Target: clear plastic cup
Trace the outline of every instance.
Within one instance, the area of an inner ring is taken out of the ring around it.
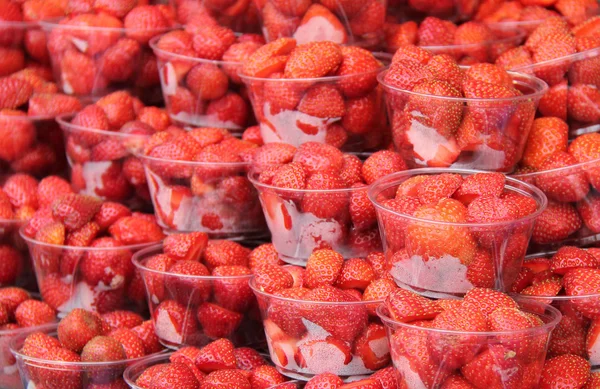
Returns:
[[[510,388],[529,389],[537,388],[545,360],[548,342],[552,332],[561,318],[560,312],[553,307],[533,302],[521,302],[523,312],[537,314],[543,322],[543,325],[528,329],[514,331],[492,332],[469,332],[444,330],[398,322],[391,319],[384,304],[378,307],[377,312],[386,327],[390,340],[390,349],[394,367],[405,381],[407,389],[429,389],[440,388],[448,377],[457,369],[466,377],[483,373],[488,380],[494,384],[494,388],[506,389]]]
[[[142,155],[138,155],[144,166],[150,193],[159,225],[168,231],[185,232],[199,231],[208,233],[213,238],[244,239],[254,239],[265,235],[266,229],[257,193],[246,177],[250,165],[246,162],[226,163],[216,163],[170,160]]]
[[[381,242],[379,233],[376,223],[370,226],[356,227],[349,216],[349,200],[351,196],[361,192],[366,193],[368,186],[351,188],[324,190],[298,189],[286,189],[264,184],[258,180],[258,173],[250,173],[249,178],[258,191],[263,212],[272,237],[272,242],[280,256],[285,262],[302,266],[306,265],[307,260],[313,250],[321,248],[330,248],[339,253],[345,258],[365,257],[369,252],[381,250]],[[333,205],[327,209],[321,209],[306,211],[302,208],[307,201]]]
[[[23,226],[20,230],[20,236],[27,244],[32,260],[34,269],[42,300],[55,309],[60,317],[64,316],[75,308],[80,308],[101,313],[128,308],[137,311],[143,310],[145,305],[144,296],[134,292],[139,285],[134,284],[135,268],[131,262],[131,258],[135,252],[153,244],[126,245],[117,247],[79,247],[44,243],[31,238],[24,233]],[[82,267],[98,261],[108,261],[119,264],[119,268],[107,268],[107,277],[99,281],[85,278]]]
[[[525,66],[516,67],[510,70],[526,74],[535,75],[549,84],[548,92],[540,100],[538,111],[541,116],[556,116],[569,122],[571,128],[577,129],[600,124],[600,81],[597,76],[600,71],[600,47],[598,47],[570,55]]]
[[[493,22],[486,23],[489,27],[493,29],[498,28],[506,30],[521,30],[525,32],[526,36],[528,36],[539,26],[544,23],[545,19],[536,19],[534,20],[508,20]]]
[[[512,177],[538,187],[547,197],[549,202],[547,211],[543,212],[539,219],[544,220],[546,215],[550,215],[550,212],[558,210],[564,215],[569,215],[573,223],[569,224],[570,230],[560,225],[553,226],[552,223],[543,222],[534,229],[530,250],[536,252],[558,248],[564,245],[588,245],[600,241],[600,225],[596,211],[596,205],[600,200],[598,192],[600,188],[600,159],[599,159],[559,168],[529,173],[521,173],[513,174]],[[563,189],[558,189],[557,185],[561,185]]]
[[[387,338],[383,327],[375,317],[370,317],[369,310],[383,301],[330,302],[310,301],[280,297],[264,292],[257,288],[252,278],[249,284],[257,297],[262,316],[264,329],[271,359],[280,373],[289,377],[305,381],[320,373],[329,372],[344,378],[371,374],[378,369],[388,366],[389,361],[389,350]]]
[[[24,388],[42,387],[52,389],[70,388],[75,389],[91,389],[99,386],[116,387],[124,387],[123,374],[127,367],[141,361],[161,356],[160,353],[131,359],[106,362],[69,362],[36,358],[25,355],[21,352],[24,342],[28,335],[34,332],[41,332],[53,337],[57,337],[57,324],[43,329],[44,330],[34,328],[11,339],[10,344],[10,351],[14,355],[22,383]]]
[[[184,345],[191,346],[203,346],[219,338],[228,338],[237,346],[257,346],[263,344],[264,340],[255,298],[247,283],[252,275],[232,276],[195,276],[151,269],[145,265],[149,258],[163,252],[162,245],[154,245],[135,254],[132,260],[134,265],[138,269],[145,284],[148,304],[158,338],[165,347],[176,349]]]
[[[19,230],[27,221],[16,220],[0,219],[0,249],[5,253],[3,257],[3,275],[0,281],[0,287],[13,286],[18,286],[28,290],[37,290],[35,275],[33,271],[31,259],[28,252],[26,243],[22,239],[19,234]],[[15,259],[16,261],[9,261],[9,259]],[[6,255],[7,251],[11,255]]]
[[[385,118],[382,89],[377,86],[377,74],[384,69],[390,58],[388,54],[376,55],[382,64],[380,69],[364,73],[350,75],[303,79],[249,77],[243,74],[239,75],[246,86],[259,125],[262,138],[265,143],[281,142],[298,146],[307,142],[331,143],[331,139],[337,138],[341,135],[347,138],[345,145],[350,145],[354,151],[376,150],[387,144],[389,130]],[[339,97],[344,100],[345,112],[327,112],[336,115],[335,117],[318,117],[312,112],[307,113],[301,112],[299,103],[306,92],[328,87],[334,87],[340,92]],[[350,91],[350,97],[344,91]]]
[[[399,286],[427,296],[437,298],[461,296],[474,287],[487,287],[505,291],[509,291],[518,274],[525,256],[536,219],[547,206],[546,196],[536,187],[512,178],[506,178],[505,191],[531,197],[537,204],[537,209],[534,213],[512,221],[489,223],[455,223],[422,219],[395,211],[384,204],[385,200],[395,198],[397,189],[402,183],[415,176],[453,173],[468,177],[478,171],[454,169],[415,169],[392,174],[380,179],[371,185],[368,194],[376,209],[386,257],[391,266],[391,275]],[[493,283],[483,285],[478,282],[484,270]]]
[[[125,90],[138,97],[148,105],[161,103],[160,83],[156,66],[156,59],[148,45],[149,38],[168,32],[171,28],[153,30],[81,26],[70,24],[68,19],[39,22],[46,35],[49,53],[55,80],[64,94],[76,96],[87,102],[92,102],[114,91]],[[129,55],[125,59],[116,55]]]
[[[211,60],[173,53],[158,48],[156,44],[161,37],[154,37],[149,44],[156,54],[163,96],[171,120],[184,126],[199,127],[218,127],[240,132],[246,129],[254,120],[251,107],[243,87],[242,81],[237,74],[242,64],[237,62],[230,62],[219,60]],[[217,80],[221,81],[218,88],[213,85]]]
[[[445,97],[419,93],[395,88],[384,81],[386,72],[379,73],[378,79],[385,91],[389,118],[392,128],[392,137],[396,147],[410,167],[446,167],[476,169],[490,171],[511,172],[521,158],[529,132],[532,126],[537,106],[548,87],[544,81],[528,75],[510,72],[514,87],[523,92],[521,96],[493,99],[463,98]],[[447,112],[455,113],[461,121],[449,121]]]

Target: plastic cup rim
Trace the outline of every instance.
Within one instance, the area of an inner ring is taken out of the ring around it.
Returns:
[[[123,378],[126,383],[132,388],[140,388],[135,382],[131,380],[131,372],[136,369],[140,367],[149,363],[161,360],[169,361],[170,356],[174,354],[175,352],[171,350],[166,350],[159,353],[152,354],[152,355],[140,360],[136,360],[135,363],[130,364],[123,372]]]
[[[480,223],[471,223],[465,222],[459,223],[429,220],[416,217],[395,211],[381,204],[377,199],[377,195],[383,191],[399,184],[397,179],[419,175],[427,175],[447,173],[473,175],[479,173],[490,173],[492,172],[467,169],[441,168],[422,168],[416,169],[406,170],[390,174],[379,179],[370,185],[367,193],[370,200],[378,210],[392,214],[418,223],[445,226],[474,228],[506,226],[534,220],[546,209],[548,201],[546,196],[539,188],[527,183],[505,175],[506,182],[504,188],[506,189],[508,183],[517,184],[524,187],[531,192],[530,196],[535,200],[538,206],[535,212],[520,218],[508,221]],[[522,191],[514,185],[511,187],[518,191]],[[380,190],[381,186],[385,186]]]
[[[561,57],[539,62],[533,64],[520,66],[510,69],[513,72],[517,72],[522,74],[523,71],[530,70],[534,70],[542,66],[550,65],[562,62],[566,60],[570,62],[574,62],[585,59],[591,59],[600,56],[600,47],[597,47],[590,49],[568,55]]]
[[[467,48],[477,48],[482,46],[486,46],[494,44],[509,43],[507,42],[522,40],[526,37],[526,33],[523,29],[517,28],[514,36],[492,39],[477,43],[462,44],[440,45],[436,45],[418,46],[427,50],[433,51],[446,49],[447,50]],[[486,23],[483,23],[492,29],[495,27],[502,31],[504,26],[497,26]]]
[[[598,165],[598,168],[600,168],[600,158],[599,158],[584,162],[579,162],[575,164],[567,166],[546,170],[532,172],[530,173],[526,173],[510,174],[511,177],[521,181],[525,179],[531,178],[535,178],[539,176],[543,176],[549,174],[553,174],[573,169],[579,169],[584,168],[589,166],[587,165]],[[577,174],[583,172],[574,172],[570,174]]]
[[[122,133],[118,131],[100,130],[102,129],[91,128],[73,124],[67,120],[73,119],[76,113],[69,113],[60,115],[55,118],[56,121],[63,130],[64,131],[76,131],[93,133],[105,136],[112,137],[116,137],[128,139],[129,138],[142,138],[147,139],[151,137],[151,135],[137,134],[132,134]]]
[[[69,20],[71,16],[64,16],[66,17],[56,18],[40,21],[37,23],[46,31],[50,31],[54,29],[87,31],[124,33],[127,32],[149,32],[164,33],[172,30],[178,26],[155,29],[134,28],[116,27],[81,26],[69,24],[61,24],[60,22],[64,20]],[[79,15],[93,14],[91,13],[84,13]]]
[[[282,188],[267,184],[262,183],[257,179],[260,173],[256,172],[248,172],[248,180],[259,190],[265,190],[265,189],[282,192],[293,193],[328,193],[349,193],[357,191],[366,190],[370,187],[365,184],[365,186],[351,188],[329,189],[300,189]]]
[[[5,119],[19,121],[37,122],[48,121],[52,121],[56,120],[56,119],[61,116],[74,115],[78,112],[76,111],[68,113],[64,113],[57,115],[40,115],[30,116],[26,114],[24,115],[7,115],[0,112],[0,118]]]
[[[243,168],[251,166],[251,163],[247,162],[212,162],[190,161],[176,160],[154,157],[143,154],[144,153],[134,152],[133,155],[140,159],[144,163],[144,167],[147,168],[145,161],[160,163],[169,163],[187,166],[196,167],[202,166],[215,167],[230,167],[228,168],[236,167]]]
[[[178,59],[186,61],[201,63],[206,63],[223,66],[241,66],[242,62],[227,61],[221,60],[214,60],[195,57],[190,56],[182,54],[175,53],[161,49],[157,45],[158,40],[166,34],[161,34],[150,39],[149,43],[148,43],[150,47],[154,52],[157,57],[161,56],[169,56],[175,59]]]

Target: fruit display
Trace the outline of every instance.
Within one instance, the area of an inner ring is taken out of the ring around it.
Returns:
[[[253,34],[244,34],[237,36],[233,30],[217,25],[211,25],[202,20],[195,20],[186,25],[185,30],[175,30],[151,40],[150,44],[158,60],[158,66],[164,99],[168,112],[174,121],[183,125],[198,127],[217,127],[240,131],[253,122],[252,110],[238,73],[242,64],[265,42],[261,35]]]
[[[537,219],[531,241],[538,249],[559,247],[562,242],[569,241],[574,243],[589,244],[595,240],[600,232],[598,204],[600,197],[597,192],[600,187],[598,177],[600,165],[600,134],[594,132],[582,134],[569,141],[569,126],[563,120],[556,117],[543,117],[535,120],[518,168],[513,177],[536,186],[543,191],[548,198],[548,206]]]
[[[391,122],[394,143],[410,167],[448,167],[471,168],[489,171],[511,172],[520,158],[532,124],[538,102],[547,89],[547,85],[539,79],[522,74],[509,72],[490,64],[476,64],[467,68],[460,68],[454,59],[446,55],[435,55],[431,52],[415,46],[410,45],[402,47],[395,52],[390,69],[379,74],[379,79],[385,90],[389,118]]]
[[[508,178],[499,173],[477,173],[472,171],[435,169],[415,169],[388,175],[373,184],[368,194],[376,208],[387,259],[391,266],[390,274],[404,288],[435,297],[440,296],[462,295],[475,287],[494,288],[508,292],[516,279],[527,249],[536,218],[542,213],[547,204],[546,198],[540,190],[523,182]]]
[[[548,341],[560,318],[558,309],[546,305],[516,300],[501,292],[483,288],[471,289],[461,300],[431,300],[409,291],[400,289],[390,295],[377,310],[389,333],[391,356],[395,367],[405,382],[407,389],[449,387],[459,385],[478,388],[491,387],[501,388],[516,387],[524,389],[545,388],[537,385],[544,367]],[[583,381],[584,385],[589,376],[589,364]]]
[[[225,129],[215,128],[196,128],[186,131],[176,127],[172,127],[162,133],[157,133],[147,140],[140,155],[146,174],[149,189],[158,223],[166,230],[182,232],[202,231],[208,233],[213,237],[247,239],[264,235],[266,228],[257,193],[247,177],[251,165],[249,160],[258,147],[256,143],[236,138]]]
[[[466,65],[484,62],[493,62],[502,54],[508,50],[516,47],[523,41],[525,34],[522,30],[509,28],[498,25],[489,25],[475,21],[467,22],[458,26],[450,21],[430,16],[425,18],[420,24],[411,21],[400,24],[389,24],[386,28],[386,50],[393,54],[401,47],[407,45],[417,45],[436,54],[447,54],[453,57],[462,65]]]
[[[262,264],[254,269],[254,277],[250,283],[258,301],[272,361],[285,375],[306,380],[320,373],[331,373],[345,377],[365,375],[388,366],[390,359],[385,329],[375,314],[376,307],[388,295],[398,288],[380,267],[384,255],[375,253],[366,259],[355,258],[345,261],[341,254],[329,249],[314,250],[304,268],[297,266],[280,266],[273,264]]]
[[[163,349],[152,332],[151,322],[144,322],[142,317],[130,311],[115,311],[103,315],[82,309],[74,309],[56,325],[40,329],[33,329],[12,339],[10,346],[16,360],[24,387],[41,386],[51,389],[83,389],[100,387],[122,388],[127,387],[122,377],[127,366],[150,355],[158,353]]]
[[[182,25],[186,25],[196,23],[200,21],[205,24],[218,25],[227,27],[237,32],[248,33],[260,33],[261,29],[259,21],[258,10],[255,2],[244,0],[228,0],[223,2],[215,0],[210,1],[192,0],[170,0],[169,2],[174,8],[177,15],[177,21]]]
[[[155,133],[166,130],[172,124],[165,110],[151,106],[144,106],[142,102],[125,91],[117,91],[100,98],[96,103],[86,106],[74,115],[63,115],[56,120],[63,132],[66,153],[70,169],[70,179],[74,189],[78,193],[97,197],[108,201],[123,202],[135,209],[149,208],[150,196],[142,162],[132,154],[142,150],[145,140]]]
[[[330,41],[303,43],[292,38],[281,38],[259,48],[244,63],[239,75],[247,87],[264,143],[281,142],[297,146],[307,142],[334,143],[327,138],[348,137],[344,145],[356,151],[373,150],[387,145],[387,125],[382,107],[382,92],[377,83],[377,75],[389,58],[375,56],[365,49],[354,46],[341,46]]]
[[[177,348],[184,345],[203,346],[218,338],[228,338],[238,346],[258,346],[262,341],[262,331],[256,310],[256,300],[248,284],[252,274],[249,264],[252,250],[231,240],[209,240],[207,233],[195,232],[186,234],[172,234],[167,237],[162,245],[154,246],[136,253],[133,262],[140,274],[146,289],[148,303],[157,335],[162,343],[172,348]]]
[[[377,224],[375,208],[367,198],[367,187],[381,176],[406,169],[404,162],[399,154],[391,151],[378,151],[363,162],[355,155],[343,153],[333,146],[308,141],[297,148],[284,143],[273,143],[262,146],[253,156],[253,170],[250,179],[258,191],[266,220],[272,235],[272,241],[277,251],[286,262],[303,265],[314,249],[331,248],[341,253],[344,258],[363,257],[372,251],[381,249],[381,242]]]
[[[549,89],[539,102],[539,113],[544,116],[556,117],[569,122],[575,128],[588,126],[600,123],[600,93],[597,89],[600,85],[598,74],[600,70],[600,54],[598,32],[600,28],[600,18],[594,18],[572,27],[563,18],[551,17],[533,31],[523,46],[509,50],[496,60],[496,64],[507,69],[527,74],[532,74],[548,83]]]
[[[39,23],[46,34],[47,45],[55,79],[64,93],[86,99],[97,99],[112,91],[123,89],[130,91],[145,99],[148,103],[160,101],[159,78],[155,58],[148,45],[150,39],[172,29],[176,23],[174,10],[165,5],[154,5],[140,4],[136,1],[104,1],[89,2],[77,1],[70,9],[67,17],[59,20],[45,21]]]
[[[153,215],[132,212],[124,205],[112,202],[104,202],[91,196],[69,193],[70,188],[61,188],[62,193],[52,192],[54,199],[38,210],[20,230],[20,235],[27,243],[32,260],[42,299],[63,316],[75,308],[82,308],[101,313],[105,313],[131,305],[141,307],[145,305],[144,285],[130,260],[134,252],[151,244],[162,240],[164,236]]]
[[[512,291],[521,295],[523,299],[527,298],[552,305],[561,311],[562,317],[551,338],[548,350],[548,358],[569,354],[586,358],[594,369],[600,366],[600,339],[598,339],[600,310],[600,261],[600,252],[597,248],[583,249],[573,246],[564,246],[554,253],[531,255],[527,257],[519,274],[518,280],[513,286]]]

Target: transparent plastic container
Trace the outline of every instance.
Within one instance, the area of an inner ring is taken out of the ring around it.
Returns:
[[[60,90],[67,95],[74,95],[86,102],[92,102],[112,92],[119,90],[126,90],[149,105],[161,103],[160,83],[156,66],[156,59],[148,45],[150,38],[170,31],[172,27],[157,30],[131,29],[112,27],[93,27],[70,24],[68,19],[39,22],[46,35],[54,77]],[[115,55],[128,55],[126,60]],[[121,63],[112,63],[121,59]]]
[[[57,324],[41,330],[34,328],[11,339],[10,344],[10,350],[16,360],[23,388],[43,387],[50,389],[70,388],[75,389],[91,389],[99,386],[118,387],[124,387],[123,374],[127,367],[141,361],[158,357],[163,352],[131,359],[107,362],[74,362],[56,361],[31,357],[21,353],[24,342],[28,335],[33,332],[42,332],[52,337],[56,337]]]
[[[155,37],[149,42],[157,58],[162,91],[167,110],[172,120],[184,126],[226,128],[233,131],[241,132],[247,128],[254,120],[251,107],[238,74],[242,64],[237,62],[230,62],[219,60],[210,60],[168,52],[160,49],[156,44],[161,37]],[[214,87],[218,79],[220,87]]]
[[[131,261],[134,252],[153,244],[126,245],[117,247],[81,247],[49,244],[38,241],[25,235],[21,227],[20,236],[27,244],[33,265],[42,300],[59,312],[59,317],[63,317],[73,309],[80,308],[101,313],[128,308],[140,312],[146,304],[143,300],[133,300],[137,294],[129,293],[135,273],[135,269]],[[81,268],[99,261],[105,261],[114,264],[114,268],[107,268],[107,276],[100,280],[85,278]]]
[[[506,389],[510,388],[531,389],[537,388],[545,360],[548,342],[552,332],[561,318],[560,312],[553,307],[533,302],[521,302],[522,311],[537,314],[543,322],[543,325],[524,330],[497,332],[468,332],[444,330],[398,322],[391,319],[385,306],[379,306],[377,312],[386,327],[390,340],[390,349],[394,366],[405,382],[408,389],[424,388],[429,389],[440,388],[450,375],[457,371],[467,378],[485,372],[487,378],[494,388]]]
[[[140,151],[151,134],[127,133],[89,128],[77,125],[71,123],[73,115],[63,115],[56,119],[63,132],[67,159],[70,169],[70,181],[76,193],[93,196],[103,200],[125,203],[132,209],[151,209],[151,203],[147,182],[138,175],[128,175],[125,166],[131,163],[141,163],[133,154]]]
[[[486,285],[498,290],[509,291],[518,274],[525,256],[536,219],[547,206],[547,199],[543,192],[534,186],[511,178],[506,178],[505,191],[531,197],[537,204],[537,210],[533,213],[513,221],[489,223],[455,223],[423,219],[394,211],[382,202],[395,198],[397,189],[402,183],[415,176],[448,173],[460,174],[464,177],[479,172],[470,170],[450,169],[415,169],[392,174],[380,179],[371,185],[368,194],[376,209],[386,257],[392,267],[391,272],[393,278],[400,287],[434,298],[461,296],[477,285],[472,283],[484,270],[493,280],[493,285]]]
[[[334,302],[310,301],[279,297],[259,290],[251,279],[250,286],[257,297],[262,316],[264,329],[271,358],[276,367],[282,374],[292,378],[306,381],[318,374],[326,372],[332,373],[346,379],[356,376],[365,376],[389,364],[389,350],[387,336],[382,325],[378,322],[376,317],[371,317],[369,323],[369,309],[383,301]]]
[[[249,178],[258,191],[263,212],[272,237],[272,243],[282,259],[288,263],[304,266],[313,249],[330,248],[339,253],[346,258],[365,257],[369,252],[381,250],[381,241],[376,223],[372,226],[356,228],[349,216],[349,199],[354,194],[367,191],[367,186],[362,187],[326,190],[296,189],[286,189],[264,184],[259,181],[257,173],[250,173]],[[308,212],[302,207],[309,202],[313,203],[332,204],[326,209],[310,207]]]
[[[262,138],[265,143],[280,142],[291,144],[297,147],[306,142],[328,143],[328,138],[336,138],[341,131],[347,138],[345,145],[351,145],[352,151],[363,151],[381,148],[385,145],[389,132],[385,118],[382,89],[377,86],[377,74],[384,70],[391,57],[387,54],[376,54],[375,56],[381,63],[381,68],[368,72],[350,75],[300,79],[251,77],[240,73],[241,78],[245,84],[259,125]],[[340,93],[330,98],[340,98],[333,106],[339,108],[339,103],[343,100],[345,109],[334,112],[330,110],[327,114],[337,116],[320,117],[322,113],[303,112],[300,103],[305,93],[321,93],[319,89],[327,90],[334,86]]]
[[[447,167],[473,169],[489,171],[511,172],[521,158],[529,132],[532,126],[537,106],[548,87],[544,81],[528,75],[510,72],[515,88],[521,91],[523,95],[509,98],[487,99],[445,97],[419,93],[395,88],[384,81],[386,72],[379,73],[378,79],[385,91],[389,119],[391,123],[394,144],[410,167]],[[446,111],[454,112],[461,121],[449,121]]]
[[[132,261],[140,273],[145,284],[148,304],[158,338],[165,347],[176,349],[184,345],[201,347],[219,338],[228,338],[237,346],[260,346],[264,340],[255,298],[248,284],[251,274],[239,276],[195,276],[155,270],[146,266],[147,260],[154,255],[163,254],[162,245],[154,245],[135,254]]]
[[[600,71],[600,47],[598,47],[563,57],[511,69],[516,72],[533,75],[543,80],[549,84],[549,90],[541,100],[538,108],[540,116],[556,116],[568,122],[571,129],[584,128],[595,125],[600,124],[600,81],[597,76]]]
[[[600,199],[598,191],[600,187],[600,159],[564,167],[530,173],[514,174],[512,177],[538,187],[547,197],[549,201],[548,208],[557,208],[563,210],[563,214],[569,214],[575,223],[571,224],[574,228],[568,231],[559,226],[557,230],[548,230],[549,227],[534,229],[530,251],[536,252],[558,248],[564,245],[589,245],[600,241],[600,226],[595,210],[595,205]],[[560,191],[557,185],[563,186]],[[540,219],[544,219],[543,213]]]

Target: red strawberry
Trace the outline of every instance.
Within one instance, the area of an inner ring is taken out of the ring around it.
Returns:
[[[214,64],[205,63],[201,63],[192,68],[188,73],[186,77],[186,82],[188,87],[197,97],[205,100],[209,100],[221,98],[228,91],[228,79],[225,73]]]
[[[127,329],[131,329],[142,324],[144,319],[137,313],[131,311],[121,310],[114,311],[102,314],[102,322],[112,330],[124,328]]]
[[[22,327],[31,327],[54,322],[56,319],[56,313],[54,309],[45,302],[30,299],[21,303],[14,311],[14,316],[17,323]]]
[[[190,368],[185,364],[175,362],[177,363],[171,363],[158,370],[152,378],[150,384],[149,389],[165,389],[170,388],[174,385],[179,388],[184,389],[199,389],[199,383],[196,377]]]
[[[324,285],[333,285],[338,278],[343,267],[344,261],[343,257],[338,253],[332,250],[325,249],[323,250],[317,250],[312,253],[307,260],[305,278],[306,287],[315,288]]]
[[[264,264],[264,265],[254,270],[254,281],[257,288],[262,291],[268,293],[273,293],[293,286],[293,279],[290,273],[280,266],[269,264]]]
[[[179,344],[185,343],[191,336],[195,335],[197,328],[197,324],[190,309],[180,304],[174,300],[167,300],[161,302],[157,307],[153,313],[154,324],[156,335],[164,342]]]
[[[72,311],[61,320],[58,326],[58,337],[63,347],[80,354],[85,345],[93,338],[103,334],[103,330],[102,321],[96,313],[77,308]]]
[[[125,352],[127,359],[133,359],[143,357],[146,353],[143,341],[131,330],[125,328],[122,328],[111,331],[108,336],[117,340],[122,346]]]
[[[284,74],[286,78],[307,78],[322,77],[336,70],[340,64],[343,58],[339,46],[331,42],[323,41],[321,42],[312,42],[299,46],[291,52],[290,56],[286,64]]]
[[[327,172],[336,173],[343,167],[343,154],[337,149],[332,146],[325,144],[313,142],[308,142],[301,145],[297,150],[292,160],[301,164],[308,175]]]
[[[334,286],[344,289],[356,289],[363,290],[375,279],[375,274],[370,264],[365,260],[358,258],[353,258],[343,262],[343,264]]]
[[[390,360],[386,331],[383,325],[372,323],[367,326],[362,334],[356,339],[354,347],[354,354],[360,356],[366,368],[372,370],[378,370],[388,365]]]
[[[579,268],[597,268],[598,266],[597,259],[585,250],[571,246],[562,246],[552,258],[552,263],[551,268],[554,273],[562,275],[566,274],[570,269]]]
[[[325,172],[312,174],[308,179],[306,185],[306,189],[311,191],[304,194],[301,204],[302,211],[306,213],[311,213],[316,217],[322,219],[333,219],[343,217],[343,213],[347,210],[348,199],[346,194],[342,191],[335,191],[338,189],[343,189],[344,185],[340,178],[336,174],[326,170]]]
[[[536,220],[534,226],[532,237],[532,242],[540,244],[546,244],[563,240],[581,228],[582,222],[576,210],[571,204],[549,201],[548,206]]]
[[[58,310],[65,303],[69,300],[72,294],[70,285],[62,282],[58,273],[54,273],[47,276],[42,282],[40,286],[40,292],[43,299],[45,301],[52,307]]]
[[[206,25],[198,28],[193,37],[193,48],[198,56],[202,58],[214,60],[220,60],[229,47],[235,42],[235,36],[233,31],[227,28],[219,26],[210,26]]]
[[[498,197],[503,193],[505,182],[505,178],[503,174],[497,173],[478,173],[468,176],[464,179],[452,197],[467,205],[480,196],[493,196]]]
[[[131,258],[131,253],[125,249],[119,249],[121,243],[112,238],[106,237],[102,237],[94,240],[90,246],[97,249],[95,250],[86,251],[80,263],[80,270],[84,278],[91,286],[95,286],[101,283],[114,289],[123,285],[131,276],[133,272],[133,267],[130,262]]]
[[[242,371],[234,369],[225,369],[212,372],[206,376],[202,384],[202,389],[213,389],[228,388],[251,389],[252,387],[246,375]]]
[[[95,103],[104,111],[108,119],[110,126],[115,129],[119,129],[128,122],[135,120],[135,112],[133,109],[133,97],[124,91],[118,91],[103,97]]]
[[[81,353],[81,360],[84,362],[102,362],[117,361],[126,359],[126,355],[123,347],[119,341],[107,336],[96,336],[85,345]]]
[[[162,30],[166,31],[170,24],[158,7],[147,5],[139,5],[131,10],[125,17],[123,20],[123,25],[126,30],[126,35],[130,38],[137,40],[141,44],[147,44],[150,39]]]
[[[121,204],[113,202],[103,202],[98,211],[94,216],[94,222],[103,230],[108,228],[118,220],[124,217],[131,216],[131,211],[127,207]]]
[[[222,338],[203,347],[198,354],[195,360],[195,363],[198,368],[204,372],[209,373],[216,370],[231,369],[236,368],[236,362],[233,344],[228,340]]]
[[[90,221],[101,206],[101,202],[97,199],[89,196],[74,194],[67,194],[62,197],[53,203],[52,208],[52,212],[53,216],[56,220],[61,221],[68,230],[77,230]]]
[[[410,322],[418,320],[429,320],[434,318],[443,311],[434,301],[433,301],[409,291],[398,289],[386,299],[385,304],[389,312],[391,317],[395,320],[403,322]]]
[[[215,304],[209,303],[204,303],[199,306],[197,314],[197,318],[205,335],[213,339],[226,337],[230,337],[239,326],[244,318],[242,314],[232,311]]]
[[[460,369],[462,373],[469,383],[476,387],[501,387],[507,385],[517,387],[523,378],[523,369],[517,356],[514,351],[501,345],[491,345],[488,349]],[[511,373],[500,373],[509,371]]]
[[[22,288],[16,287],[5,287],[0,289],[0,304],[3,305],[11,316],[13,315],[16,308],[23,302],[31,298],[28,292]]]
[[[576,204],[577,210],[585,226],[595,233],[600,231],[600,227],[598,224],[598,206],[600,203],[600,197],[595,193],[591,193],[584,199],[580,201]]]
[[[203,254],[208,244],[208,237],[205,233],[195,232],[196,233],[180,234],[173,234],[166,237],[163,243],[163,250],[165,254],[177,260],[199,260]]]
[[[400,51],[399,49],[395,55],[391,65],[384,78],[385,83],[386,83],[392,87],[404,90],[412,90],[416,85],[425,80],[432,79],[434,75],[433,71],[425,66],[428,60],[423,64],[416,61],[412,58],[400,59],[402,58],[395,59]]]
[[[209,270],[211,270],[218,266],[231,265],[248,266],[248,257],[250,250],[235,242],[227,240],[210,240],[205,250],[204,255],[205,264]]]
[[[132,328],[132,330],[142,341],[144,345],[145,353],[150,354],[155,353],[162,350],[163,346],[159,342],[158,338],[155,333],[154,328],[154,323],[150,320],[148,320],[137,326]]]
[[[282,265],[283,263],[280,258],[272,243],[266,243],[268,244],[263,244],[257,247],[249,254],[249,258],[248,265],[251,269],[255,269],[263,264],[268,263],[275,265]]]
[[[346,97],[353,98],[359,97],[364,95],[371,91],[377,84],[376,79],[376,72],[380,65],[375,57],[368,51],[362,48],[350,46],[341,46],[342,61],[335,75],[342,76],[357,74],[361,74],[361,76],[342,78],[338,84],[341,91]]]
[[[427,17],[419,24],[418,34],[419,46],[445,46],[452,45],[454,41],[454,37],[457,28],[455,24],[449,21],[442,20],[435,17]]]
[[[568,142],[568,126],[565,122],[558,118],[552,117],[545,117],[536,119],[530,132],[528,137],[526,147],[522,159],[522,163],[533,168],[542,170],[542,164],[548,157],[557,152],[561,151],[563,152],[567,150]]]
[[[591,295],[600,289],[600,269],[580,268],[576,268],[567,271],[563,279],[566,295],[571,296]],[[587,299],[581,299],[577,300],[573,300],[573,304],[584,314],[589,317],[595,317],[599,311],[600,307],[595,301]]]
[[[362,175],[366,183],[370,185],[376,180],[386,175],[407,169],[406,165],[401,156],[397,153],[390,151],[384,150],[373,153],[364,163],[362,169]]]
[[[109,232],[114,238],[119,240],[123,244],[127,245],[134,244],[150,243],[159,241],[163,239],[165,235],[163,233],[161,228],[153,221],[139,217],[130,216],[121,218],[109,227]]]
[[[500,308],[518,308],[516,302],[510,297],[507,294],[490,289],[480,288],[474,288],[466,293],[463,301],[463,305],[468,305],[478,310],[486,317],[488,316],[496,310]]]
[[[45,382],[51,387],[58,387],[68,389],[75,389],[81,387],[82,383],[82,372],[76,369],[59,369],[37,368],[35,370],[35,375],[38,376],[39,382]],[[49,349],[43,358],[51,361],[71,363],[77,363],[83,360],[77,354],[67,349],[60,347],[56,347]]]
[[[39,207],[46,207],[50,205],[58,198],[67,194],[74,193],[69,182],[57,176],[49,176],[42,179],[39,183],[37,187],[37,195]]]
[[[287,60],[287,56],[296,46],[296,40],[289,38],[280,38],[265,45],[256,50],[244,64],[242,69],[242,73],[249,76],[258,77],[267,77],[274,72],[283,71]]]
[[[549,389],[564,385],[568,387],[584,387],[590,376],[590,363],[581,357],[570,355],[563,355],[548,360],[545,364],[542,373],[539,385],[539,389]]]
[[[189,306],[195,306],[204,302],[210,297],[211,287],[210,281],[201,278],[210,275],[209,271],[202,263],[191,260],[178,260],[169,269],[169,275],[165,279],[165,286],[173,297],[182,304]]]
[[[263,357],[255,350],[251,348],[247,347],[239,347],[234,350],[234,354],[236,359],[236,365],[238,369],[243,370],[250,371],[260,366],[268,364]]]
[[[592,389],[600,385],[600,373],[598,372],[592,372],[590,375],[590,377],[587,383],[583,388],[584,389]]]
[[[540,169],[548,172],[539,175],[536,180],[536,185],[552,200],[563,202],[576,202],[584,198],[587,194],[589,190],[589,186],[586,175],[581,169],[577,167],[568,170],[564,168],[577,164],[577,160],[567,152],[559,151],[550,156],[540,165]],[[560,169],[556,172],[550,171],[554,169]]]
[[[342,96],[335,86],[328,84],[317,84],[306,91],[303,98],[300,100],[297,110],[308,115],[320,118],[338,118],[343,116],[345,112],[344,101]]]
[[[450,86],[458,91],[461,90],[463,81],[465,76],[463,71],[456,62],[456,60],[451,56],[447,54],[440,54],[432,57],[425,67],[427,69],[439,80],[447,82]]]
[[[2,99],[0,99],[0,109],[14,109],[26,103],[32,95],[33,91],[32,87],[28,82],[16,78],[8,77],[0,79],[0,89],[2,92]]]
[[[267,365],[262,365],[255,368],[250,375],[249,380],[253,389],[267,389],[279,384],[285,382],[286,379],[279,373],[275,367]]]

